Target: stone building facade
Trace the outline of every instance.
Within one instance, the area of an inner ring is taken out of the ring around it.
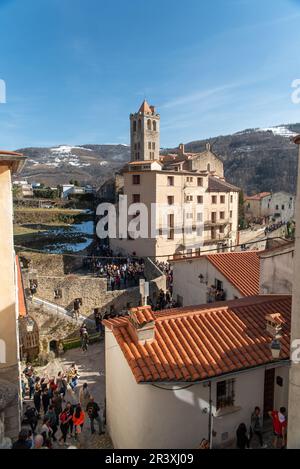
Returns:
[[[159,117],[154,108],[144,101],[138,112],[130,115],[131,125],[131,161],[124,173],[124,194],[127,198],[125,203],[128,217],[128,232],[121,232],[119,224],[116,236],[110,236],[111,246],[115,252],[134,254],[140,256],[161,257],[212,249],[229,249],[236,244],[238,236],[238,201],[239,189],[225,181],[223,163],[208,144],[205,151],[201,153],[187,153],[181,143],[176,154],[160,155],[159,150]],[[133,222],[137,227],[144,212],[148,227],[137,236],[129,228]],[[150,141],[154,142],[153,149]]]

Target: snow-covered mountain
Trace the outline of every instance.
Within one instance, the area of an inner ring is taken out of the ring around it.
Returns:
[[[211,142],[214,151],[223,159],[226,178],[249,194],[258,191],[282,190],[289,191],[294,191],[296,186],[297,148],[292,142],[292,137],[300,132],[300,124],[287,124],[272,127],[248,129],[229,135],[186,143],[186,151],[203,151],[207,141]],[[121,169],[130,158],[130,147],[124,144],[94,145],[87,144],[76,146],[64,144],[48,148],[27,148],[18,150],[29,156],[22,175],[31,181],[37,181],[52,185],[65,183],[72,179],[76,179],[83,183],[89,183],[99,186],[116,172]]]
[[[39,181],[51,186],[68,182],[71,179],[76,179],[83,183],[90,183],[99,185],[121,167],[130,159],[130,146],[122,144],[96,145],[86,145],[80,146],[63,144],[55,147],[38,148],[34,147],[17,150],[23,153],[28,157],[23,173],[26,178],[30,181]]]

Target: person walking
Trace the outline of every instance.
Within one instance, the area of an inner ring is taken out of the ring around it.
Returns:
[[[78,439],[78,435],[80,435],[82,431],[84,425],[85,419],[85,415],[83,410],[82,409],[80,404],[79,403],[76,407],[75,411],[72,418],[74,426],[75,432],[75,439]]]
[[[254,435],[256,435],[258,438],[261,448],[266,448],[266,445],[264,445],[262,433],[262,420],[260,407],[256,406],[251,416],[250,435],[250,442],[251,442]]]
[[[57,418],[55,410],[53,405],[51,404],[49,407],[48,411],[45,416],[44,419],[45,420],[46,419],[52,431],[51,434],[52,439],[53,437],[53,441],[56,441],[56,437],[55,435],[57,431]]]
[[[33,433],[35,432],[38,422],[38,414],[36,408],[29,405],[28,405],[24,414],[25,417]]]
[[[66,441],[69,427],[70,421],[72,418],[72,414],[69,413],[67,407],[60,413],[59,418],[60,424],[60,428],[62,435],[60,439],[59,440],[59,444],[66,444]]]
[[[50,398],[48,388],[46,387],[43,392],[42,395],[41,400],[42,398],[42,402],[44,414],[46,414],[48,410],[50,401]]]
[[[38,377],[36,377],[34,388],[34,393],[33,397],[34,405],[37,411],[38,415],[39,416],[40,416],[41,402],[41,389],[40,378]]]
[[[245,424],[246,423],[241,423],[238,428],[236,432],[237,446],[238,449],[244,449],[249,448],[249,439],[247,433],[247,428]]]
[[[78,383],[78,377],[79,379],[78,372],[75,363],[73,363],[68,373],[68,378],[69,384],[72,390],[74,391]]]
[[[99,435],[101,435],[105,433],[103,427],[103,425],[101,417],[99,413],[100,412],[100,408],[98,404],[94,401],[94,397],[92,396],[91,395],[88,403],[86,407],[86,411],[89,417],[90,421],[91,429],[91,433],[94,434],[96,430],[95,429],[94,422],[96,421],[98,425],[99,429]]]
[[[72,403],[68,401],[66,405],[65,409],[67,413],[69,422],[68,431],[70,439],[73,435],[73,431],[74,425],[73,421],[74,409],[74,405],[70,404]]]
[[[58,391],[55,391],[52,400],[52,405],[54,408],[54,409],[56,416],[56,421],[57,427],[59,424],[59,416],[62,411],[62,398]]]
[[[82,408],[85,409],[90,400],[90,394],[89,390],[88,385],[87,383],[84,383],[80,391],[79,396],[79,401]]]
[[[279,447],[281,449],[286,446],[286,430],[287,426],[286,409],[285,407],[281,407],[279,411],[275,410],[268,412],[269,415],[272,419],[274,435],[273,445],[275,449]]]

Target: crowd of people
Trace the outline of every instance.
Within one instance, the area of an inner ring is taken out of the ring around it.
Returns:
[[[59,446],[70,447],[69,440],[76,445],[80,444],[80,437],[84,426],[89,420],[91,435],[96,432],[96,424],[99,435],[104,434],[104,420],[99,406],[90,392],[88,384],[84,383],[78,394],[76,391],[80,377],[75,362],[67,370],[58,372],[56,377],[45,376],[41,377],[37,375],[32,365],[27,364],[22,376],[22,395],[25,411],[19,438],[13,445],[13,449],[39,449],[44,448],[51,449],[55,441]]]
[[[96,247],[91,256],[85,259],[85,264],[93,274],[107,279],[107,289],[112,291],[124,289],[136,286],[139,284],[139,280],[144,277],[144,271],[145,267],[143,259],[134,256],[126,258],[114,255],[107,245],[97,246]]]
[[[261,448],[266,448],[267,446],[264,441],[263,434],[263,425],[260,407],[256,406],[251,416],[251,420],[249,432],[245,423],[240,424],[236,432],[237,449],[243,449],[250,448],[253,438],[256,437]],[[286,408],[282,406],[279,411],[275,410],[268,412],[269,417],[272,419],[274,439],[273,440],[273,447],[276,449],[282,449],[286,447],[286,433],[287,425]]]
[[[271,224],[267,226],[266,225],[264,232],[266,236],[267,234],[275,231],[281,227],[286,225],[286,222],[282,221],[279,221],[279,222]]]
[[[167,288],[171,295],[172,295],[173,291],[173,268],[168,262],[160,261],[155,261],[155,263],[157,266],[166,277]]]

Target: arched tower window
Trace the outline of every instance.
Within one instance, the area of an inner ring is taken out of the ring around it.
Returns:
[[[135,120],[133,122],[133,131],[136,132],[137,128],[137,124]]]
[[[151,121],[149,118],[147,121],[147,129],[150,130],[151,130]]]
[[[207,171],[210,172],[211,171],[211,167],[209,162],[207,165]]]
[[[153,121],[153,131],[156,131],[157,130],[157,126],[156,121]]]
[[[141,128],[141,119],[139,119],[138,122],[138,129],[140,132]]]

